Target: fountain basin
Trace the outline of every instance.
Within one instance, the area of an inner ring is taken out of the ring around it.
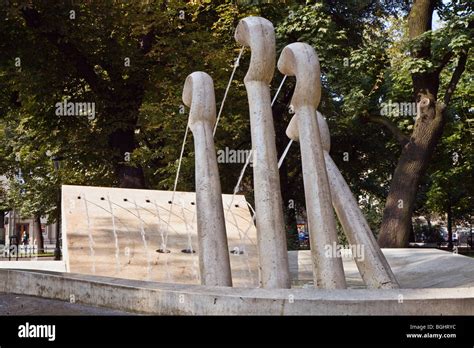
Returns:
[[[68,301],[73,297],[76,303],[109,308],[129,312],[158,315],[474,315],[474,288],[469,287],[449,288],[371,290],[367,289],[325,290],[311,288],[289,289],[236,288],[212,287],[188,284],[174,284],[77,274],[27,270],[0,270],[0,292],[37,296]]]

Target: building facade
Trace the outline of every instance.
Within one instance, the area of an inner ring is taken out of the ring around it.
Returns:
[[[15,209],[7,212],[2,212],[3,219],[0,222],[0,245],[8,245],[11,243],[9,242],[22,244],[25,233],[27,237],[25,240],[29,246],[38,245],[39,236],[35,234],[34,221],[33,217],[21,216]],[[44,246],[48,249],[52,248],[48,245],[54,245],[56,242],[56,224],[48,225],[46,218],[41,218],[41,233],[43,234],[44,242]],[[4,191],[8,190],[8,181],[4,176],[0,176],[0,187],[4,193]]]
[[[24,235],[26,232],[28,245],[38,245],[39,236],[35,235],[34,222],[34,218],[21,216],[16,211],[9,211],[5,217],[5,226],[3,235],[0,235],[0,244],[9,245],[10,242],[15,243],[14,238],[22,245]],[[48,245],[55,245],[56,241],[56,224],[52,224],[48,225],[46,219],[42,218],[41,221],[41,232],[43,235],[45,248]]]

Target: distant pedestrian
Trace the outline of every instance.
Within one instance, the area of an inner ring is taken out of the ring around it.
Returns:
[[[23,232],[22,240],[22,244],[24,245],[28,245],[28,235],[26,231]]]

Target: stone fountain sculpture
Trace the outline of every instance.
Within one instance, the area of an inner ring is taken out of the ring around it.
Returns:
[[[326,233],[326,243],[334,243],[333,217],[331,201],[347,237],[351,245],[364,245],[365,257],[355,258],[356,263],[362,278],[369,288],[397,288],[398,284],[365,219],[350,189],[329,154],[330,148],[330,138],[329,129],[325,120],[316,110],[321,95],[320,72],[318,59],[316,54],[311,46],[303,43],[294,43],[284,47],[278,65],[280,71],[287,75],[295,75],[297,81],[292,103],[296,113],[291,120],[286,132],[287,136],[294,141],[300,141],[305,189],[311,237],[311,241],[321,246],[314,234]],[[320,264],[325,262],[320,252],[314,251],[312,242],[312,250],[314,254],[316,272],[315,281],[325,283],[332,278],[322,274],[319,278],[317,270]],[[326,216],[314,215],[311,199],[316,200],[324,205]],[[312,224],[312,218],[319,222],[319,225]],[[341,269],[335,266],[333,272],[337,272]]]
[[[277,66],[283,74],[296,77],[296,86],[292,100],[295,113],[286,133],[291,139],[300,143],[313,266],[314,284],[317,288],[332,289],[347,288],[340,254],[327,254],[328,246],[337,246],[337,233],[333,205],[351,245],[364,245],[365,255],[361,258],[356,258],[357,266],[366,285],[371,288],[397,288],[398,284],[369,227],[347,185],[329,155],[330,137],[327,125],[322,117],[316,112],[321,96],[320,70],[318,57],[310,44],[294,43],[284,47]],[[235,38],[237,42],[251,48],[251,59],[249,68],[244,80],[248,96],[254,166],[254,184],[260,285],[265,288],[291,288],[283,215],[269,84],[273,77],[275,65],[275,37],[272,22],[260,17],[248,17],[241,20],[236,29]],[[190,126],[195,138],[196,162],[196,182],[198,221],[198,237],[200,244],[200,268],[204,284],[210,284],[230,286],[230,272],[219,178],[211,127],[215,121],[215,101],[212,79],[202,71],[190,75],[186,81],[183,94],[184,104],[191,106]]]
[[[330,148],[330,135],[328,126],[324,118],[321,113],[317,112],[317,121],[320,132],[321,141],[324,152],[324,164],[327,170],[331,195],[331,201],[336,213],[350,244],[364,246],[364,257],[354,259],[363,280],[368,288],[399,288],[398,283],[386,259],[377,243],[373,234],[348,185],[334,162],[329,154]],[[287,136],[294,141],[299,141],[298,121],[297,114],[291,120],[286,131]]]
[[[295,43],[285,47],[282,52],[278,64],[279,71],[288,76],[296,76],[296,85],[293,97],[291,102],[300,125],[298,134],[300,139],[303,174],[310,240],[313,263],[313,272],[315,285],[322,288],[347,288],[341,258],[331,252],[328,256],[326,250],[328,245],[337,245],[337,236],[336,223],[331,204],[330,192],[328,178],[324,162],[324,157],[319,128],[315,118],[317,108],[320,102],[321,92],[320,71],[318,58],[311,46],[303,43]]]
[[[244,195],[222,195],[213,139],[213,126],[216,121],[213,82],[209,75],[201,71],[189,75],[184,85],[183,100],[190,108],[189,126],[194,136],[196,160],[196,193],[62,185],[62,220],[64,243],[64,273],[57,273],[59,264],[55,262],[54,271],[0,269],[0,291],[65,300],[76,299],[86,304],[157,315],[388,315],[473,315],[474,302],[473,277],[454,274],[461,267],[472,268],[471,259],[460,256],[447,256],[445,252],[430,250],[401,251],[404,259],[396,258],[400,283],[418,286],[401,290],[348,186],[329,154],[330,138],[328,126],[320,113],[316,111],[320,96],[319,58],[310,46],[300,43],[288,45],[282,52],[278,66],[284,74],[296,76],[296,87],[292,100],[296,113],[287,127],[287,134],[292,140],[300,142],[307,211],[309,220],[313,276],[316,287],[331,291],[319,291],[309,288],[289,288],[290,284],[281,199],[278,176],[269,87],[275,68],[275,40],[272,23],[262,18],[249,17],[240,22],[236,32],[236,40],[251,49],[252,56],[245,82],[249,98],[252,144],[257,159],[254,171],[257,232]],[[322,253],[323,244],[336,242],[332,204],[351,245],[363,245],[364,254],[354,259],[367,289],[344,289],[345,281],[340,259]],[[440,274],[435,266],[428,267],[434,256],[439,255],[451,268],[450,277],[445,275],[434,283],[431,278]],[[256,288],[257,254],[259,261],[260,288]],[[152,259],[148,258],[156,245],[163,245]],[[234,219],[224,219],[223,205]],[[245,254],[229,252],[240,247],[245,248]],[[391,250],[386,254],[389,258],[399,254]],[[421,260],[425,260],[422,271],[418,269]]]
[[[289,273],[288,258],[279,175],[277,161],[277,155],[269,85],[274,74],[275,66],[275,37],[273,25],[270,21],[260,17],[248,17],[241,20],[236,29],[235,38],[238,43],[251,48],[251,59],[249,68],[244,80],[248,96],[252,143],[255,198],[256,221],[261,285],[267,288],[288,288],[292,285]]]
[[[190,107],[189,126],[194,136],[195,155],[196,203],[198,211],[197,218],[200,276],[202,285],[232,286],[232,279],[222,199],[222,195],[213,136],[213,127],[216,120],[216,107],[213,82],[211,77],[203,72],[195,72],[187,77],[183,91],[183,102]]]

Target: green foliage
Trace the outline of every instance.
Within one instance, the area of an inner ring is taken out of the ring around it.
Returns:
[[[415,241],[417,242],[434,243],[442,243],[444,240],[439,226],[430,226],[419,224],[415,224],[414,229]]]
[[[42,25],[40,30],[27,26],[22,8],[30,3],[26,0],[0,7],[0,175],[8,176],[10,188],[8,194],[0,190],[0,209],[15,207],[23,213],[55,216],[58,185],[63,184],[114,186],[119,184],[113,168],[118,162],[127,162],[108,142],[110,134],[123,127],[133,127],[136,146],[127,165],[143,168],[148,187],[155,189],[172,189],[182,142],[187,123],[187,110],[182,107],[181,94],[185,78],[195,70],[206,71],[214,78],[218,110],[240,47],[233,40],[234,29],[240,19],[249,15],[261,15],[271,20],[276,28],[278,53],[289,43],[303,41],[313,45],[320,59],[323,87],[320,111],[327,116],[332,142],[331,154],[361,205],[372,229],[376,234],[393,171],[401,150],[399,145],[385,128],[366,121],[366,115],[380,115],[380,104],[389,100],[397,102],[413,102],[411,74],[431,71],[440,65],[447,52],[454,54],[441,74],[441,94],[445,89],[454,70],[457,56],[472,46],[472,29],[467,28],[473,14],[467,2],[459,1],[439,5],[438,13],[444,25],[414,40],[408,40],[406,21],[408,6],[405,1],[295,1],[285,7],[280,4],[242,4],[229,0],[191,2],[187,1],[151,1],[141,2],[119,1],[67,2],[35,1],[33,7],[41,14]],[[427,209],[442,213],[450,203],[460,218],[472,214],[472,154],[472,58],[468,59],[467,67],[450,105],[448,126],[419,197],[418,212]],[[251,148],[247,98],[243,80],[248,67],[250,55],[246,49],[232,82],[215,139],[217,148],[247,149]],[[304,205],[301,166],[298,146],[293,146],[285,162],[289,187],[297,209],[302,212]],[[92,120],[82,117],[59,117],[55,115],[55,104],[63,100],[95,102],[97,116]],[[178,190],[194,191],[194,156],[191,132],[185,147]],[[275,122],[278,134],[282,134],[291,116],[287,110],[295,79],[288,78],[274,107],[280,111]],[[60,43],[69,43],[93,69],[92,77],[79,68],[76,60],[46,38],[48,33],[58,33]],[[223,191],[231,194],[243,164],[219,164]],[[419,46],[431,39],[432,60],[412,59],[407,52]],[[396,126],[408,135],[412,131],[414,122],[412,116],[388,116]],[[252,176],[249,168],[241,188],[252,203]],[[51,158],[54,154],[64,157],[59,172],[54,171]],[[276,91],[282,76],[276,71],[271,93]],[[451,155],[458,153],[460,160],[453,166]],[[75,19],[70,18],[70,10],[75,10]],[[130,59],[130,67],[124,64],[126,58]],[[22,66],[15,66],[18,57]],[[18,182],[19,171],[24,179]]]
[[[451,209],[454,218],[461,221],[470,221],[472,217],[474,202],[474,183],[472,179],[472,175],[474,166],[474,157],[472,152],[473,144],[473,134],[474,130],[469,126],[466,118],[467,114],[461,116],[457,115],[451,115],[453,118],[447,128],[441,145],[436,153],[430,173],[430,185],[426,195],[426,204],[427,208],[434,212],[442,214]]]

